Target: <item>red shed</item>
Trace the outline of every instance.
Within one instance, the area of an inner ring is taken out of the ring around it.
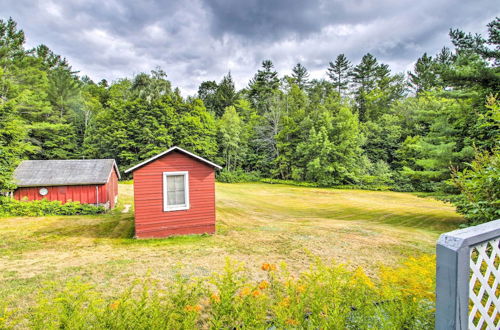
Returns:
[[[133,172],[134,184],[135,218],[135,234],[137,238],[157,238],[175,235],[211,233],[215,233],[215,168],[220,169],[220,166],[178,147],[173,147],[125,171],[125,173]]]
[[[93,160],[27,160],[22,162],[17,168],[14,173],[14,179],[18,187],[14,192],[14,198],[18,200],[39,200],[44,199],[51,200],[58,200],[64,203],[71,201],[77,201],[87,204],[101,205],[107,208],[114,208],[117,202],[118,196],[118,181],[120,174],[115,161],[112,159],[95,159]]]

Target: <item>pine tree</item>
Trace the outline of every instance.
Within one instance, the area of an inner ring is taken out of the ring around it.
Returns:
[[[55,112],[59,118],[59,122],[63,121],[73,114],[76,108],[81,104],[80,93],[81,84],[77,77],[73,76],[70,70],[58,67],[49,73],[49,79],[48,98]]]
[[[38,46],[33,50],[35,57],[39,58],[45,71],[49,71],[56,68],[61,68],[66,70],[71,71],[71,67],[68,62],[66,58],[62,58],[61,56],[56,54],[45,45],[42,44]]]
[[[309,74],[308,70],[300,63],[297,63],[292,70],[292,80],[300,89],[304,90],[308,88],[309,84],[309,79],[308,81]]]
[[[344,92],[348,89],[350,81],[350,77],[352,68],[351,64],[344,54],[339,54],[334,63],[330,62],[328,67],[327,72],[328,77],[332,80],[333,86],[337,89],[338,93],[342,96]]]
[[[417,94],[420,94],[424,92],[428,91],[437,86],[437,75],[435,71],[435,64],[432,56],[428,56],[425,52],[423,56],[418,59],[414,67],[414,71],[408,73],[410,80],[410,84]]]
[[[353,81],[356,85],[355,96],[357,103],[360,120],[365,121],[367,120],[367,99],[366,101],[367,96],[376,86],[377,78],[382,72],[378,63],[375,57],[369,53],[364,55],[361,61],[361,63],[354,67],[352,71],[351,76]]]
[[[235,85],[230,72],[221,80],[221,81],[217,86],[215,97],[215,114],[217,117],[221,117],[225,111],[226,107],[233,106],[236,100],[237,96]]]
[[[305,118],[308,105],[308,101],[307,94],[296,85],[292,85],[291,89],[285,96],[283,105],[285,109],[281,122],[282,122],[282,127],[278,135],[276,136],[278,156],[275,160],[275,167],[274,174],[282,179],[289,179],[291,175],[291,171],[293,164],[297,161],[295,151],[296,147],[305,137],[305,133],[302,128],[302,124]]]
[[[278,90],[280,83],[277,72],[275,71],[273,63],[269,60],[262,61],[262,69],[257,72],[254,77],[250,82],[248,95],[251,101],[253,106],[258,110],[259,114],[264,114],[269,108],[271,99],[274,93]]]

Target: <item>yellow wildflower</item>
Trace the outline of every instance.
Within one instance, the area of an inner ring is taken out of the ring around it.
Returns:
[[[261,291],[259,290],[254,290],[252,293],[253,296],[256,297],[260,296],[261,295]]]
[[[211,296],[211,298],[214,302],[218,302],[217,303],[221,301],[220,296],[215,293],[214,292]]]
[[[239,297],[244,297],[249,295],[251,293],[251,289],[247,287],[246,287],[242,289],[239,295],[241,296]]]
[[[109,308],[114,310],[118,309],[119,305],[120,305],[120,301],[116,301],[112,303],[111,303],[109,307]]]
[[[278,267],[274,264],[270,264],[266,262],[262,264],[261,269],[265,271],[275,271],[277,268]]]
[[[288,325],[297,325],[300,323],[297,320],[293,319],[288,319],[284,322]]]
[[[197,312],[201,311],[202,308],[201,305],[193,305],[195,306],[190,305],[186,305],[185,310],[189,312]]]
[[[288,307],[290,304],[290,299],[291,298],[287,297],[285,298],[281,301],[280,301],[279,305],[283,307]]]

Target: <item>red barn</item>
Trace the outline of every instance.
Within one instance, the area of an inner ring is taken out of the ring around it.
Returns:
[[[133,172],[134,184],[135,218],[135,234],[137,238],[157,238],[175,235],[211,233],[215,233],[215,169],[220,169],[220,166],[178,147],[173,147],[125,171],[125,173]]]
[[[87,204],[101,205],[107,208],[114,208],[117,202],[118,196],[118,181],[120,174],[115,161],[112,159],[96,159],[92,160],[27,160],[22,162],[14,172],[14,179],[18,187],[14,192],[14,198],[18,200],[38,200],[45,199],[53,201],[58,200],[64,203],[71,201],[77,201]]]

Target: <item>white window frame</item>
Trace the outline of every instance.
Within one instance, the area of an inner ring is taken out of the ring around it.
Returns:
[[[183,210],[187,210],[190,208],[189,195],[189,171],[177,171],[175,172],[163,172],[163,198],[164,210],[165,212]],[[185,200],[185,204],[181,205],[168,205],[168,195],[167,191],[168,191],[167,181],[169,176],[176,176],[178,175],[184,175]]]

